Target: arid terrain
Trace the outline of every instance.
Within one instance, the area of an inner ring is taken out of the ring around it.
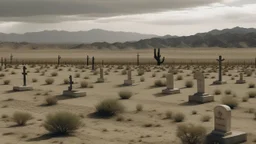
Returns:
[[[15,50],[6,48],[0,50],[0,57],[6,58],[8,61],[11,54],[13,55],[13,61],[17,60],[38,61],[53,61],[57,63],[57,55],[61,56],[61,65],[56,67],[57,64],[49,65],[44,64],[38,65],[26,65],[28,73],[27,78],[27,83],[35,89],[33,91],[17,92],[12,91],[13,86],[23,85],[22,66],[10,65],[5,70],[2,66],[0,73],[0,117],[0,144],[46,144],[50,143],[65,144],[171,144],[179,144],[180,140],[176,136],[177,125],[184,123],[191,123],[201,125],[206,128],[208,133],[212,131],[214,127],[213,114],[213,108],[222,103],[222,98],[228,95],[237,101],[239,105],[232,111],[232,129],[249,133],[247,144],[252,144],[256,142],[256,123],[254,114],[256,110],[256,98],[249,98],[247,102],[244,100],[249,93],[256,93],[256,87],[248,88],[250,84],[256,84],[256,77],[254,64],[256,49],[242,48],[244,49],[232,48],[227,49],[223,48],[185,48],[161,49],[161,55],[167,59],[162,66],[157,66],[153,54],[153,49],[143,50],[79,50],[45,49],[41,50],[19,49]],[[70,136],[63,136],[55,137],[49,136],[43,125],[46,115],[59,111],[67,111],[77,114],[82,120],[83,126]],[[95,111],[95,106],[101,101],[109,98],[118,99],[119,102],[124,105],[126,111],[110,118],[99,118],[91,116]],[[197,82],[194,78],[192,73],[198,70],[204,72],[205,80],[205,88],[207,93],[214,95],[215,102],[201,104],[192,104],[188,103],[188,96],[197,92]],[[174,78],[174,86],[181,89],[181,93],[177,94],[164,96],[160,94],[166,86],[159,87],[153,86],[156,80],[164,80],[166,79],[163,75],[168,73],[169,69],[176,71]],[[223,78],[228,83],[223,85],[211,85],[218,77],[217,57],[222,55],[226,62],[247,62],[248,66],[240,65],[235,65],[223,66],[224,73]],[[74,83],[73,88],[86,91],[87,95],[85,97],[73,98],[66,98],[61,95],[63,90],[67,90],[69,85],[62,82],[66,79],[68,79],[69,75],[73,76]],[[99,64],[94,72],[91,69],[91,64],[86,67],[86,56],[95,57],[96,64],[104,60],[104,77],[107,80],[103,83],[96,82],[99,77]],[[17,126],[12,120],[13,113],[18,111],[27,112],[33,116],[33,119],[29,120],[25,126]],[[132,78],[135,83],[131,86],[121,86],[127,78],[126,69],[127,66],[121,63],[133,63],[132,70]],[[184,114],[185,118],[183,122],[174,122],[174,120],[166,117],[168,110],[174,114],[180,112]],[[127,90],[133,93],[132,98],[125,100],[121,100],[118,93],[123,90]],[[50,96],[56,96],[58,100],[58,104],[51,106],[45,106],[45,99]],[[64,65],[63,62],[70,60],[84,62],[84,65]],[[244,73],[245,84],[234,84],[239,78],[240,71]],[[217,65],[190,65],[191,60],[194,62],[212,62]],[[91,86],[87,88],[81,88],[80,83],[86,80]],[[167,65],[172,62],[187,62],[188,65]],[[48,78],[53,78],[55,83],[48,85],[44,82]],[[193,81],[193,87],[189,88],[185,86],[186,81]],[[206,122],[202,122],[201,118],[206,115],[212,118]],[[141,66],[136,66],[137,56],[139,52]],[[143,110],[138,112],[135,107],[139,104],[143,106]],[[144,74],[138,76],[138,70],[143,69]],[[215,90],[220,90],[222,94],[217,94]],[[10,83],[4,84],[5,80],[10,80]],[[117,63],[122,65],[111,65],[111,63]],[[149,63],[152,65],[143,65],[143,63]],[[191,114],[195,110],[198,114]],[[142,77],[146,80],[141,82]],[[51,75],[56,72],[56,76]],[[179,81],[177,77],[182,77]],[[231,94],[227,92],[230,89]]]

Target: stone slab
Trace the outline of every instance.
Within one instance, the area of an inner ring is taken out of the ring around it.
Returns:
[[[206,139],[207,143],[208,144],[238,144],[243,143],[247,141],[247,134],[244,132],[236,131],[232,131],[231,134],[224,136],[216,134],[214,131],[208,135]]]
[[[74,90],[70,91],[68,90],[64,90],[63,92],[63,96],[76,97],[82,97],[86,96],[86,92],[82,91]]]
[[[237,79],[236,84],[243,84],[247,82],[244,80],[238,80]]]
[[[180,89],[179,88],[175,88],[171,89],[167,88],[162,90],[162,94],[176,94],[180,93]]]
[[[133,84],[134,82],[134,80],[124,80],[124,84],[125,86],[129,86]]]
[[[227,84],[227,82],[225,81],[217,81],[219,80],[213,82],[214,85],[218,85]]]
[[[33,87],[31,86],[14,86],[13,89],[13,91],[29,91],[33,90]]]
[[[189,98],[189,102],[190,102],[205,103],[214,101],[214,96],[211,95],[207,93],[195,93],[194,95],[190,95]]]

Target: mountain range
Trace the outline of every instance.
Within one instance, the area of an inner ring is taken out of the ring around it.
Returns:
[[[231,29],[215,30],[210,31],[205,33],[198,33],[194,35],[186,36],[180,36],[182,37],[168,35],[164,36],[144,35],[143,36],[147,37],[147,36],[152,38],[145,39],[136,37],[133,37],[141,40],[135,41],[132,40],[127,42],[106,42],[80,43],[67,44],[49,45],[48,43],[47,47],[53,48],[55,47],[59,47],[71,49],[102,49],[106,48],[111,49],[124,49],[133,48],[137,49],[154,48],[165,48],[174,47],[178,48],[199,47],[211,47],[234,48],[239,48],[256,47],[256,29],[252,28],[235,27]],[[9,42],[5,43],[14,48],[24,47],[29,45],[33,49],[41,48],[42,44],[18,43],[13,44]],[[117,37],[119,33],[125,34],[122,32],[109,32],[113,34],[117,34],[112,37]],[[4,43],[0,43],[0,47],[3,47]],[[134,35],[138,35],[142,36],[141,34],[133,33]],[[102,31],[101,29],[96,31]],[[1,35],[0,40],[1,42]]]

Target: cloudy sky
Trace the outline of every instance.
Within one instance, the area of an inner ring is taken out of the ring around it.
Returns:
[[[21,33],[48,30],[58,30],[75,31],[95,29],[102,29],[116,31],[120,31],[135,32],[151,34],[164,35],[168,34],[173,35],[190,35],[199,32],[205,32],[214,29],[218,29],[231,28],[236,26],[247,27],[256,27],[256,0],[0,0],[0,32],[7,33]]]

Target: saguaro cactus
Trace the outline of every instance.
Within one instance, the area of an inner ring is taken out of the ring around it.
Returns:
[[[93,55],[92,60],[92,69],[93,71],[95,67],[94,66],[95,59]]]
[[[160,48],[158,48],[158,52],[157,53],[155,48],[154,51],[154,57],[157,62],[157,65],[160,65],[164,62],[165,58],[164,56],[161,62],[161,59]]]
[[[226,59],[222,59],[222,56],[219,56],[219,59],[215,59],[218,61],[219,65],[219,81],[222,81],[222,62]]]

